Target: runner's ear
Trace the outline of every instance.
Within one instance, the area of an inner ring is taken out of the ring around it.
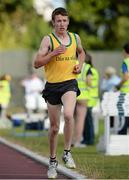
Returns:
[[[52,19],[51,23],[54,28],[55,23]]]

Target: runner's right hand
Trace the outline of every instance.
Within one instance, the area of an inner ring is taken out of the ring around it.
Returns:
[[[53,55],[55,56],[65,53],[66,49],[65,45],[60,45],[60,46],[53,50]]]

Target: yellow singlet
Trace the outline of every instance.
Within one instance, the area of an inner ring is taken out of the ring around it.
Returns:
[[[54,83],[61,82],[73,79],[75,79],[77,75],[73,73],[73,68],[77,63],[76,52],[77,44],[77,40],[75,34],[73,33],[68,32],[69,39],[70,39],[69,43],[66,47],[66,49],[65,53],[54,57],[52,59],[49,63],[44,66],[45,70],[45,76],[47,81],[51,83]],[[61,45],[61,43],[57,37],[56,37],[54,33],[53,33],[49,34],[49,35],[52,46],[52,50],[53,50],[59,46]]]

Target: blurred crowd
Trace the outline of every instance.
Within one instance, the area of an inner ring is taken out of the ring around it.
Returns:
[[[129,43],[128,43],[124,45],[123,50],[123,57],[124,55],[123,61],[121,67],[121,75],[119,76],[115,68],[111,66],[105,67],[104,73],[101,79],[98,71],[94,66],[92,60],[92,58],[87,52],[85,62],[83,65],[82,70],[77,79],[79,88],[80,88],[81,94],[77,99],[75,111],[75,122],[73,140],[72,146],[77,147],[85,147],[88,145],[93,145],[95,142],[95,136],[99,131],[99,121],[100,119],[104,119],[104,117],[102,117],[101,105],[101,101],[103,96],[105,92],[116,92],[118,91],[125,94],[129,93]],[[117,134],[126,134],[128,133],[129,121],[129,117],[125,117],[123,126],[117,132]],[[112,115],[110,118],[110,126],[111,128],[116,125],[114,123],[114,118]],[[121,121],[121,117],[119,117],[119,121]]]
[[[46,108],[46,104],[43,99],[41,95],[42,92],[44,87],[45,83],[42,79],[37,76],[36,73],[33,73],[31,74],[27,77],[21,81],[21,84],[24,89],[24,96],[25,108],[28,116],[29,118],[32,112],[37,112],[41,110]]]
[[[11,98],[11,85],[10,87],[11,76],[7,74],[4,74],[4,75],[0,77],[0,118],[4,118],[6,116],[6,112],[10,102]]]
[[[128,81],[128,70],[129,62],[128,64],[129,58],[129,43],[124,48],[124,60],[122,64],[121,76],[119,76],[115,68],[111,66],[105,67],[104,74],[100,79],[100,74],[93,64],[92,57],[90,54],[86,53],[86,58],[82,70],[77,79],[79,88],[81,92],[80,96],[77,97],[76,105],[74,115],[75,120],[74,123],[74,130],[72,146],[77,147],[85,147],[88,145],[93,145],[95,142],[95,136],[99,131],[99,121],[102,117],[101,110],[101,100],[105,92],[110,92],[110,91],[114,92],[118,91],[122,92],[127,93],[129,92]],[[45,80],[43,80],[36,75],[36,73],[32,73],[23,79],[20,84],[24,89],[24,100],[25,110],[29,119],[32,113],[36,113],[45,109],[47,110],[47,106],[44,100],[41,95],[45,84]],[[12,79],[9,74],[5,74],[0,77],[0,121],[6,118],[8,113],[8,108],[10,104],[12,91],[11,90],[11,83]],[[122,134],[127,134],[127,128],[125,132],[122,129]],[[111,117],[111,126],[113,126],[113,117]],[[127,120],[128,122],[128,117]]]

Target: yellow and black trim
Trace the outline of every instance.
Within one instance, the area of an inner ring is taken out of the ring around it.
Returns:
[[[75,38],[77,48],[78,46],[78,41],[75,33],[73,33],[73,34]]]
[[[51,45],[51,49],[53,52],[54,46],[53,41],[50,35],[48,35],[50,39]]]

